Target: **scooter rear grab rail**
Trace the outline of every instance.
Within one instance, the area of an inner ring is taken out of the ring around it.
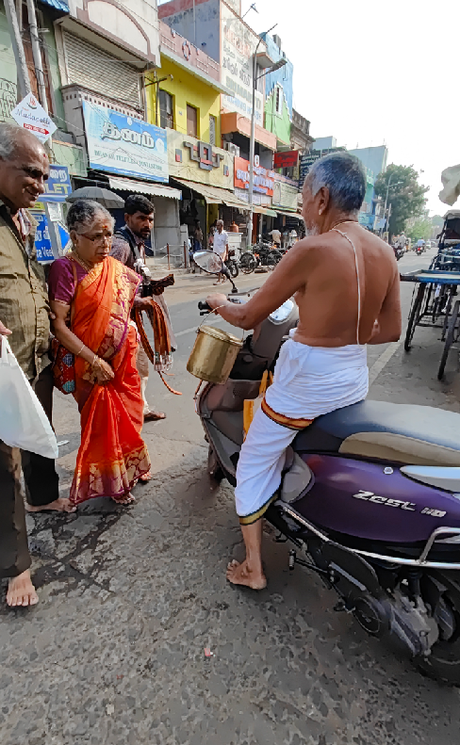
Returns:
[[[420,555],[417,559],[410,559],[406,557],[391,556],[349,547],[350,551],[361,556],[375,559],[393,564],[397,564],[422,568],[451,569],[460,570],[460,563],[448,562],[428,561],[428,556],[437,538],[441,535],[460,535],[460,528],[446,527],[436,528],[428,539]],[[281,506],[283,511],[322,540],[327,543],[331,541],[329,537],[289,505],[277,500],[277,506]]]

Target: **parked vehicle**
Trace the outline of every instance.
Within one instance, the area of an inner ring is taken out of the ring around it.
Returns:
[[[272,248],[270,244],[259,242],[253,246],[253,254],[257,263],[257,267],[261,266],[266,267],[271,270],[278,264],[282,257],[282,253],[277,249]]]
[[[312,425],[298,434],[286,454],[286,464],[278,496],[264,516],[293,546],[289,554],[289,569],[300,565],[318,574],[328,588],[335,589],[340,599],[334,609],[351,612],[366,632],[390,645],[398,655],[407,655],[421,671],[439,680],[460,684],[460,414],[433,408],[367,400],[318,418]],[[216,481],[226,478],[233,486],[236,482],[236,467],[243,438],[243,401],[256,397],[264,370],[272,370],[284,338],[299,320],[295,302],[288,300],[245,339],[226,384],[206,384],[196,403],[209,446],[208,473]],[[202,313],[209,309],[205,303],[198,303]]]
[[[225,263],[229,271],[232,278],[235,279],[239,274],[238,262],[235,257],[235,249],[229,249],[228,253],[228,257]]]
[[[257,261],[254,256],[252,252],[246,251],[241,254],[238,264],[241,271],[245,274],[250,274],[256,269],[257,265]]]

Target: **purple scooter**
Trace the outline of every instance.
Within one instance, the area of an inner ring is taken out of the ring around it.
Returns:
[[[367,400],[318,418],[311,426],[300,432],[287,452],[283,478],[277,499],[264,515],[293,545],[288,558],[290,570],[299,564],[318,573],[328,587],[336,590],[340,599],[335,609],[352,612],[366,632],[391,644],[400,653],[408,655],[423,672],[439,680],[460,684],[460,414],[428,407]],[[209,444],[208,472],[217,481],[225,477],[234,486],[237,461],[243,438],[243,400],[257,397],[263,371],[273,369],[282,341],[298,321],[297,306],[289,299],[246,338],[228,381],[223,385],[206,384],[196,404]],[[210,311],[206,303],[199,303],[201,312]]]

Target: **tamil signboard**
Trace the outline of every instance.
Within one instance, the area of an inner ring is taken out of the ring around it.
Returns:
[[[39,198],[44,202],[63,202],[72,191],[68,167],[59,165],[51,164],[49,177],[45,185],[45,193]]]
[[[90,168],[123,175],[134,176],[158,182],[168,182],[169,174],[166,130],[110,109],[83,100],[83,110]]]
[[[314,150],[310,152],[303,155],[300,162],[300,173],[299,186],[302,187],[305,179],[312,165],[320,158],[330,153],[342,151],[346,149],[343,147],[337,147],[321,150]]]
[[[260,43],[260,39],[226,4],[220,4],[221,22],[221,82],[229,90],[229,94],[222,95],[222,108],[226,111],[239,113],[251,119],[252,109],[253,77],[252,60],[256,47]],[[255,91],[255,122],[263,127],[263,96],[261,92]],[[259,45],[259,51],[263,51],[263,46]]]
[[[44,144],[52,135],[56,131],[57,127],[33,94],[29,93],[11,112],[11,117],[22,127],[32,132]]]
[[[273,171],[254,165],[254,192],[266,195],[272,197],[274,185],[275,175]],[[234,184],[235,188],[248,190],[250,177],[249,170],[249,161],[239,157],[235,157],[234,168]]]
[[[170,176],[177,178],[225,188],[233,190],[233,157],[229,152],[174,130],[168,129],[167,136],[168,147],[169,169]]]

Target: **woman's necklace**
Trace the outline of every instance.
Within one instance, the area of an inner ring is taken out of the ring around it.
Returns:
[[[73,247],[70,252],[70,258],[74,259],[78,264],[88,272],[90,272],[94,267],[90,264],[84,261],[78,254]]]

